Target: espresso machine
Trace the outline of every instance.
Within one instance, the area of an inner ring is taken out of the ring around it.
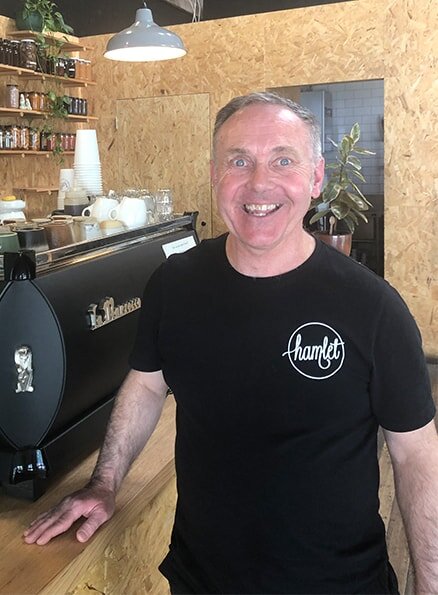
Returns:
[[[134,340],[144,287],[152,272],[172,253],[185,251],[198,243],[195,226],[197,213],[188,213],[168,221],[98,239],[39,253],[28,251],[0,254],[0,483],[9,494],[34,500],[43,494],[54,475],[74,464],[101,444],[116,392],[129,369],[128,359]]]

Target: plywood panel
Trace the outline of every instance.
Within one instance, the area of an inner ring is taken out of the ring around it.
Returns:
[[[117,101],[121,99],[177,97],[187,95],[208,94],[210,126],[218,108],[235,95],[271,87],[380,78],[385,79],[385,186],[386,222],[385,263],[388,279],[400,292],[412,310],[422,331],[426,350],[431,355],[438,356],[438,264],[436,255],[438,174],[435,157],[438,143],[438,85],[436,79],[436,66],[438,59],[438,3],[434,0],[357,0],[350,2],[238,17],[171,27],[183,38],[189,54],[180,60],[159,63],[139,64],[114,63],[101,57],[109,36],[93,36],[83,41],[96,49],[91,53],[98,88],[86,90],[94,99],[95,110],[101,118],[97,126],[100,146],[105,158],[104,186],[119,169],[120,154],[116,140],[115,118]],[[204,213],[209,210],[212,234],[219,234],[224,228],[213,202],[200,204]],[[180,176],[176,171],[172,182],[187,195],[195,184],[183,169]],[[125,179],[137,177],[139,163],[136,158],[124,168]],[[203,130],[198,126],[195,135],[190,137],[192,145],[204,148]],[[205,181],[208,175],[207,158],[196,176]],[[11,176],[0,171],[0,183],[8,184]],[[42,179],[48,179],[50,174],[35,164]],[[25,168],[14,171],[14,175],[26,177],[28,173]],[[399,206],[412,207],[409,218]],[[203,188],[192,196],[206,196]],[[405,243],[409,236],[409,250]],[[160,147],[167,142],[159,140]]]
[[[199,210],[200,235],[211,236],[211,228],[209,224],[211,199],[209,178],[210,134],[209,97],[205,94],[179,96],[117,100],[117,130],[115,134],[115,151],[119,155],[118,166],[112,181],[117,188],[131,186],[148,188],[153,191],[159,188],[169,188],[173,191],[175,212],[179,212]],[[105,175],[107,180],[111,180],[111,174],[107,171]]]

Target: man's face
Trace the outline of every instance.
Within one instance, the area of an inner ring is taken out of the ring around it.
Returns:
[[[313,156],[310,135],[305,124],[288,109],[277,105],[254,104],[235,113],[220,128],[216,141],[215,159],[212,165],[212,179],[217,198],[219,211],[235,241],[247,249],[265,251],[285,245],[302,233],[302,220],[308,209],[311,198],[319,195],[324,173],[324,162],[322,158],[315,164]]]

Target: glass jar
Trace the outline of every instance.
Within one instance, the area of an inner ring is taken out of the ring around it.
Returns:
[[[12,148],[12,139],[11,128],[8,126],[6,126],[4,132],[4,149],[9,150],[13,149]]]
[[[71,58],[67,60],[67,76],[70,78],[76,78],[76,59],[72,58]]]
[[[0,38],[0,63],[3,64],[5,63],[5,40],[2,38]]]
[[[20,43],[20,65],[24,68],[34,70],[36,70],[37,62],[37,49],[35,40],[31,39],[23,39]]]
[[[19,127],[16,125],[12,125],[11,128],[11,134],[12,138],[11,143],[11,148],[14,149],[19,149],[20,147],[20,143],[21,139]]]
[[[4,149],[4,132],[3,127],[0,126],[0,150]]]
[[[39,93],[36,92],[36,91],[32,91],[29,93],[29,97],[32,110],[39,111],[40,105]]]
[[[33,151],[38,151],[40,148],[40,134],[38,130],[34,129],[30,129],[29,134],[29,149]]]
[[[8,84],[7,86],[6,99],[6,107],[15,109],[19,109],[20,105],[19,100],[19,91],[17,85],[13,84]]]
[[[159,189],[155,195],[155,205],[156,215],[159,222],[171,220],[173,215],[173,200],[172,193],[170,189]]]
[[[47,59],[46,50],[44,46],[40,44],[37,43],[37,60],[36,71],[44,73],[47,73]]]
[[[11,65],[18,67],[20,66],[20,42],[17,40],[12,40],[10,41],[11,51]]]
[[[20,146],[21,144],[21,149],[25,150],[29,150],[30,142],[29,128],[25,126],[24,125],[21,129],[21,139]]]
[[[64,58],[58,58],[56,61],[56,74],[59,76],[64,76],[65,74],[66,61],[67,62]]]

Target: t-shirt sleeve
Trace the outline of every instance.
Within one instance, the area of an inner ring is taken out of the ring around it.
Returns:
[[[158,339],[159,329],[163,304],[162,293],[163,295],[162,286],[163,268],[161,264],[153,273],[146,285],[143,296],[142,303],[134,346],[129,358],[129,363],[132,368],[139,371],[150,372],[161,370],[162,366],[158,346]]]
[[[370,391],[373,410],[380,425],[385,429],[396,432],[411,431],[422,427],[432,420],[435,414],[435,408],[427,366],[423,350],[420,332],[404,301],[393,288],[388,287],[383,297],[381,309],[377,321],[373,353],[373,366]]]

